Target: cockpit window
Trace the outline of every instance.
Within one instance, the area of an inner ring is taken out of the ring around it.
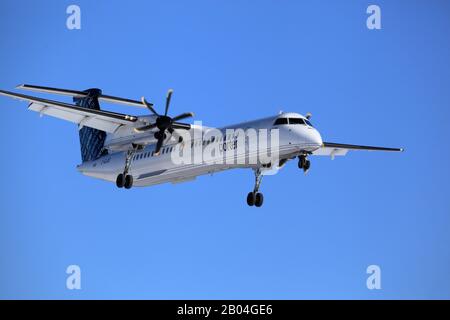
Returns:
[[[274,123],[274,125],[287,125],[288,123],[288,119],[286,118],[278,118]]]
[[[307,125],[311,127],[313,127],[310,121],[306,119],[300,118],[278,118],[274,123],[274,125],[288,125],[286,124],[295,125]]]
[[[304,119],[300,118],[289,118],[289,124],[294,124],[292,125],[299,124],[304,125],[305,123]]]

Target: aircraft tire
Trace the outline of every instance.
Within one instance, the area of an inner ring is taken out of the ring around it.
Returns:
[[[255,206],[257,207],[261,207],[263,203],[264,198],[262,193],[256,193],[255,198]]]
[[[255,194],[253,192],[249,192],[247,196],[247,203],[249,206],[253,206],[255,203]]]
[[[303,168],[305,171],[309,170],[311,164],[309,160],[306,160],[304,164]]]
[[[131,175],[126,175],[125,177],[124,186],[126,189],[130,189],[133,185],[133,176]]]
[[[119,189],[120,188],[124,187],[125,181],[124,175],[121,173],[117,176],[116,181],[116,185]]]

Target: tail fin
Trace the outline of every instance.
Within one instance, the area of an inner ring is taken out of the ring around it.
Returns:
[[[102,155],[104,143],[106,138],[106,132],[99,130],[87,127],[83,127],[79,132],[80,144],[82,161],[85,162],[94,160],[98,158]],[[90,109],[100,110],[98,98],[103,92],[99,89],[89,89],[84,91],[84,92],[88,94],[84,97],[74,97],[73,100],[78,106]]]

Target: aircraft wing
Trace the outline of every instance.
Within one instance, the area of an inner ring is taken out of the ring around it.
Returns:
[[[38,112],[42,115],[47,115],[72,122],[78,124],[80,128],[85,126],[97,129],[111,133],[114,133],[120,126],[127,125],[135,126],[135,122],[138,121],[138,117],[109,111],[89,109],[66,103],[30,96],[6,91],[0,90],[0,95],[2,95],[16,99],[29,102],[28,109],[34,111]]]
[[[323,142],[323,146],[315,151],[314,150],[313,155],[324,156],[330,156],[334,159],[334,156],[342,156],[346,155],[348,151],[353,150],[379,151],[397,152],[401,152],[404,150],[401,148],[392,148],[382,147],[366,146],[358,145],[344,144],[327,142]]]

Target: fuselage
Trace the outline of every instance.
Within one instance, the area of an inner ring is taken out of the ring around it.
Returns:
[[[289,159],[303,153],[311,153],[322,146],[322,139],[319,133],[304,116],[296,113],[281,113],[279,115],[223,127],[218,129],[207,127],[192,126],[190,138],[179,142],[174,139],[168,139],[159,155],[154,154],[156,143],[148,144],[133,155],[130,173],[133,177],[135,186],[146,186],[168,182],[175,183],[192,180],[198,176],[235,168],[262,168],[268,171],[278,169],[284,159]],[[149,141],[154,133],[149,133],[139,136],[131,132],[119,132],[118,134],[109,136],[107,142],[110,147],[109,153],[93,161],[84,162],[76,168],[85,175],[109,181],[114,182],[118,174],[123,171],[127,151],[120,151],[120,146],[125,146],[133,141]],[[256,130],[256,132],[267,132],[268,143],[262,147],[258,145],[258,152],[264,152],[270,154],[276,151],[279,161],[271,161],[258,158],[254,161],[248,161],[255,153],[255,144],[260,142],[260,139],[244,139],[244,148],[237,148],[237,140],[243,138],[239,135],[250,130]],[[203,156],[211,150],[216,154],[229,152],[232,156],[226,161],[193,161],[181,163],[174,160],[174,153],[189,147],[192,152],[191,160],[199,154]],[[275,137],[276,133],[277,143],[273,144]]]

